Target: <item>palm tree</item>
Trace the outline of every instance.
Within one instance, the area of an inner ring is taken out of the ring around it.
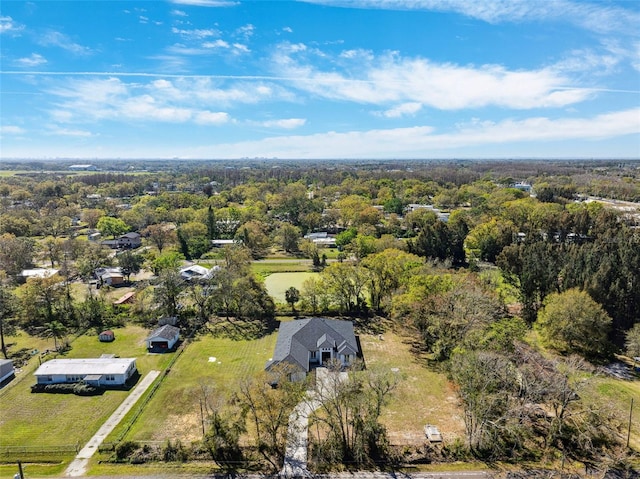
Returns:
[[[296,288],[292,286],[285,291],[285,296],[286,302],[290,304],[292,309],[292,312],[295,313],[295,304],[300,298],[300,292]]]
[[[54,341],[54,345],[56,352],[58,349],[57,340],[63,338],[66,332],[66,328],[61,322],[57,321],[51,321],[53,322],[46,323],[44,333],[48,337],[53,337]]]

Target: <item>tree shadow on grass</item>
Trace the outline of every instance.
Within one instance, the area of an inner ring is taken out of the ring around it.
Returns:
[[[238,341],[243,340],[252,340],[259,339],[272,333],[277,329],[279,322],[272,318],[254,320],[231,318],[227,319],[223,318],[214,318],[207,323],[204,330],[214,337],[227,338]]]

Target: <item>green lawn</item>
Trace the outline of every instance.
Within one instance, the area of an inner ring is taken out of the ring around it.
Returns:
[[[312,269],[312,265],[311,260],[302,258],[298,260],[281,260],[283,261],[274,260],[254,261],[251,265],[252,271],[256,274],[263,277],[276,273],[293,272],[310,272]]]
[[[277,302],[286,304],[285,291],[291,287],[294,287],[300,291],[302,290],[302,285],[305,280],[312,277],[318,277],[318,273],[306,271],[308,272],[298,272],[274,273],[266,277],[265,281],[265,285],[270,296]]]
[[[0,431],[0,446],[40,446],[44,447],[83,444],[89,439],[128,394],[128,391],[107,391],[101,396],[84,397],[67,394],[32,394],[29,389],[35,382],[32,373],[39,365],[39,356],[34,356],[12,382],[0,392]],[[151,369],[159,369],[170,360],[170,355],[150,355],[146,352],[144,340],[148,333],[146,329],[136,326],[129,326],[125,328],[115,329],[116,339],[113,343],[100,343],[95,335],[81,336],[72,341],[72,349],[62,357],[98,357],[104,353],[115,354],[121,357],[136,357],[139,370],[144,374]],[[29,344],[29,347],[38,347],[42,350],[50,341],[43,343],[41,339],[29,337],[25,334],[8,340],[18,346]],[[54,355],[47,355],[41,360],[54,358]]]
[[[592,395],[604,400],[618,411],[618,416],[624,425],[623,437],[626,443],[627,430],[631,401],[633,397],[634,402],[631,426],[630,447],[636,451],[640,451],[640,381],[637,377],[636,380],[626,381],[609,377],[604,377],[600,376],[592,379],[590,386],[584,394],[585,400],[589,400]]]
[[[163,441],[169,438],[187,441],[201,439],[200,392],[203,386],[212,388],[217,395],[228,398],[230,393],[235,390],[242,379],[262,371],[267,360],[271,357],[275,344],[276,332],[255,340],[234,340],[224,337],[217,337],[207,334],[197,338],[187,346],[183,353],[173,365],[155,394],[151,399],[126,436],[126,440],[153,441]],[[123,431],[118,428],[107,438],[107,442],[118,439]]]

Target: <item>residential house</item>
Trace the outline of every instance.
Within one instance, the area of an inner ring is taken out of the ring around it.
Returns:
[[[312,368],[324,365],[333,360],[339,361],[342,366],[350,366],[355,359],[363,356],[354,332],[352,321],[336,320],[315,317],[280,323],[278,336],[273,356],[267,363],[265,368],[267,371],[272,370],[278,364],[287,363],[293,366],[297,371],[291,378],[296,379],[302,379]]]
[[[221,269],[217,265],[210,269],[196,264],[181,269],[180,272],[181,277],[187,281],[198,280],[204,280],[211,279],[216,270]]]
[[[114,286],[122,285],[125,281],[125,277],[120,267],[112,268],[106,268],[102,267],[104,268],[99,268],[94,271],[94,274],[98,280],[99,285]]]
[[[137,372],[136,358],[119,358],[103,357],[101,358],[92,358],[54,359],[43,363],[34,373],[38,384],[74,383],[82,381],[97,387],[122,386]]]
[[[214,239],[212,240],[211,241],[211,246],[215,248],[221,248],[225,246],[230,246],[236,244],[237,244],[236,240],[230,239]]]
[[[135,232],[131,232],[120,236],[118,238],[111,240],[105,240],[101,242],[102,245],[107,246],[113,249],[134,249],[142,245],[141,235]]]
[[[118,239],[118,243],[120,248],[129,248],[133,249],[139,247],[142,243],[140,234],[136,232],[131,232],[120,236]]]
[[[47,278],[53,276],[59,272],[59,269],[45,268],[35,268],[33,269],[26,269],[21,271],[20,277],[25,281],[30,278],[41,278],[39,279]]]
[[[323,247],[336,248],[336,239],[335,235],[332,235],[325,231],[322,232],[315,232],[304,235],[304,239],[308,239],[318,246]]]
[[[164,352],[171,351],[175,346],[179,339],[180,330],[177,327],[167,324],[154,330],[146,339],[147,343],[147,347],[150,352]]]
[[[0,360],[0,385],[6,382],[15,376],[15,372],[12,360],[8,359]]]

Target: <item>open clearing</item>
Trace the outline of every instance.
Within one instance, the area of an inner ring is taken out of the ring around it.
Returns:
[[[301,291],[303,282],[308,278],[317,277],[319,273],[311,272],[287,272],[285,273],[273,273],[266,277],[265,284],[269,295],[277,302],[286,304],[285,291],[291,287],[294,287],[300,291]]]
[[[432,424],[437,426],[441,432],[445,443],[464,436],[464,425],[461,410],[458,405],[458,400],[451,384],[443,373],[432,370],[424,359],[417,357],[411,351],[411,346],[408,339],[392,332],[387,332],[382,335],[359,335],[367,367],[396,368],[402,379],[389,404],[384,410],[381,421],[387,428],[391,444],[404,445],[417,445],[425,443],[424,424]]]

